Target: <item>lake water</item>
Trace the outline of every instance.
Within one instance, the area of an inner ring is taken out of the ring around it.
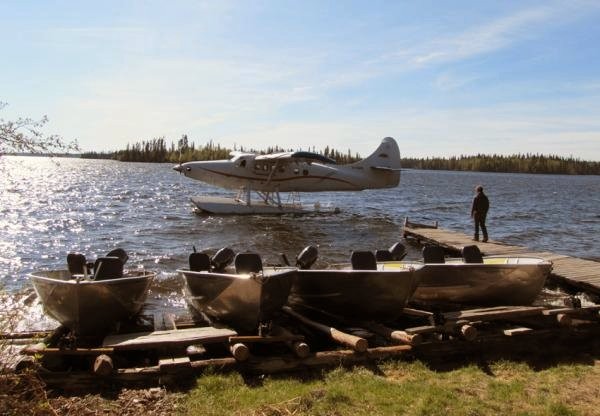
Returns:
[[[6,292],[4,309],[18,310],[22,315],[21,327],[37,328],[52,324],[44,318],[26,275],[30,271],[42,268],[66,268],[66,254],[72,251],[83,252],[90,260],[118,246],[125,249],[130,257],[128,265],[140,265],[160,272],[149,296],[147,310],[167,308],[176,311],[185,307],[181,294],[181,281],[174,270],[187,265],[187,258],[194,245],[199,250],[216,250],[227,245],[237,252],[248,250],[260,253],[266,263],[279,263],[279,253],[286,253],[291,260],[307,244],[319,245],[319,265],[347,261],[352,250],[386,248],[400,240],[405,216],[416,222],[439,222],[440,227],[471,233],[470,205],[474,187],[482,183],[491,202],[491,209],[487,220],[490,238],[539,250],[544,250],[600,260],[600,177],[408,170],[403,171],[399,188],[357,192],[302,194],[302,203],[311,204],[318,201],[338,207],[343,211],[335,215],[323,215],[270,217],[252,216],[200,216],[193,213],[189,198],[194,195],[231,195],[231,192],[208,186],[177,174],[170,164],[125,163],[113,161],[0,156],[0,284]],[[420,258],[419,248],[409,246],[409,258]]]

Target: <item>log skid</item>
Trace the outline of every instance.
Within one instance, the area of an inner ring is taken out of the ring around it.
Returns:
[[[96,345],[66,345],[60,339],[71,336],[60,329],[40,342],[40,338],[31,338],[32,343],[21,350],[28,368],[41,368],[40,375],[49,386],[70,389],[82,388],[104,381],[126,386],[178,383],[185,379],[198,375],[209,368],[213,371],[239,371],[251,374],[266,374],[302,370],[307,368],[362,364],[392,357],[439,357],[464,356],[470,351],[511,353],[520,349],[527,351],[539,342],[544,347],[550,339],[553,349],[565,344],[565,351],[592,344],[600,337],[599,306],[586,307],[500,307],[469,309],[438,314],[434,317],[432,312],[410,309],[396,322],[339,322],[324,317],[306,316],[285,306],[279,322],[274,322],[268,335],[239,334],[229,329],[178,322],[176,317],[160,318],[161,323],[153,328],[163,328],[166,323],[169,328],[146,332],[116,333],[99,340]],[[14,339],[28,339],[17,335]]]

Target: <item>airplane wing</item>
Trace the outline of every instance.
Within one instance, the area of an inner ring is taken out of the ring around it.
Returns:
[[[256,156],[255,160],[260,161],[295,161],[318,162],[328,164],[336,164],[335,160],[329,158],[324,156],[317,153],[302,151],[297,151],[295,152],[286,152],[263,155]]]
[[[252,156],[256,155],[254,153],[250,153],[238,151],[231,151],[229,154],[230,157],[234,158],[244,156]]]

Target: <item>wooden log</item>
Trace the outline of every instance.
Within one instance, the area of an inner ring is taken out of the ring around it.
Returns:
[[[239,343],[276,343],[290,341],[299,341],[304,340],[304,335],[296,335],[288,332],[287,334],[276,334],[265,336],[254,335],[252,336],[233,336],[229,337],[230,344]]]
[[[292,341],[294,342],[287,343],[288,347],[292,350],[297,357],[301,358],[305,358],[309,356],[311,351],[310,352],[310,347],[306,342],[302,341]]]
[[[27,355],[36,355],[40,354],[46,356],[65,356],[69,355],[76,356],[92,355],[107,354],[111,354],[114,352],[113,348],[79,348],[71,349],[49,348],[45,348],[44,344],[24,348],[20,353]]]
[[[186,349],[186,354],[189,356],[205,355],[206,351],[205,347],[201,344],[195,344],[193,345],[189,345]]]
[[[183,374],[190,371],[192,369],[191,362],[189,357],[177,357],[173,358],[165,358],[159,359],[158,368],[161,373],[175,373],[179,372]]]
[[[561,326],[571,326],[572,320],[571,316],[569,314],[563,313],[559,313],[555,315],[557,323]]]
[[[105,377],[111,375],[114,369],[113,361],[112,361],[111,357],[105,354],[100,354],[102,355],[97,356],[94,362],[93,367],[93,373],[99,376]]]
[[[594,305],[578,308],[557,308],[544,310],[541,314],[548,316],[560,314],[567,314],[573,316],[584,317],[593,318],[591,317],[597,318],[599,317],[598,312],[600,309],[600,305]]]
[[[387,327],[381,324],[373,322],[365,322],[361,324],[368,329],[380,335],[398,343],[406,344],[415,346],[420,344],[423,338],[421,334],[417,333],[410,334],[405,331],[401,330],[395,330]]]
[[[240,364],[235,358],[231,357],[226,357],[224,358],[212,358],[203,360],[191,361],[191,365],[194,370],[198,371],[202,371],[208,368],[213,368],[219,370],[228,370],[236,368]]]
[[[24,332],[14,332],[0,333],[0,340],[6,340],[27,339],[33,339],[44,338],[48,336],[53,332],[49,331],[26,331]]]
[[[534,330],[531,328],[523,327],[519,327],[517,328],[505,329],[503,330],[503,334],[507,336],[513,336],[520,335],[532,332]]]
[[[448,321],[439,327],[443,333],[460,337],[468,341],[474,340],[477,336],[477,330],[471,322],[464,320],[460,320],[458,321]]]
[[[516,307],[500,307],[466,310],[455,312],[450,312],[443,315],[446,320],[451,321],[465,320],[469,321],[476,320],[488,321],[497,320],[504,320],[517,318],[525,316],[541,315],[545,307],[534,307],[518,306]]]
[[[314,367],[319,367],[356,364],[369,361],[401,356],[411,351],[411,347],[407,345],[372,348],[360,354],[350,350],[331,351],[319,352],[303,359],[291,357],[251,357],[247,362],[239,363],[232,357],[192,361],[187,365],[178,368],[188,368],[183,371],[183,375],[188,375],[192,371],[199,374],[209,368],[224,371],[236,369],[242,369],[246,372],[256,374],[265,374],[283,372]],[[179,372],[170,370],[176,370],[175,359],[162,362],[162,372],[160,366],[154,366],[138,368],[116,369],[107,380],[122,385],[146,386],[150,384],[158,384],[167,369],[169,373],[179,376]],[[64,372],[44,372],[39,374],[48,386],[59,387],[64,390],[72,390],[79,391],[98,387],[99,378],[90,372],[74,371]]]
[[[473,326],[468,324],[464,324],[459,327],[459,331],[458,331],[461,337],[468,341],[473,341],[477,336],[477,329]]]
[[[427,319],[431,322],[433,319],[434,315],[432,312],[411,308],[404,307],[402,311],[402,314],[409,316]]]
[[[310,348],[308,344],[304,342],[304,338],[302,335],[300,339],[296,339],[296,335],[292,333],[286,329],[280,326],[273,326],[272,330],[275,336],[279,336],[286,337],[288,340],[285,341],[286,346],[298,357],[302,358],[306,358],[310,353]]]
[[[241,362],[246,360],[250,357],[250,353],[249,349],[245,344],[241,343],[236,343],[230,346],[230,350],[232,355],[236,360]]]
[[[400,356],[410,351],[412,347],[405,345],[396,345],[394,346],[370,348],[359,354],[352,350],[328,351],[318,352],[304,359],[281,357],[266,357],[259,360],[250,360],[246,363],[242,364],[245,371],[262,374],[263,373],[273,373],[297,370],[309,367],[322,367],[344,365],[349,365],[387,358]]]
[[[551,315],[559,313],[574,313],[589,312],[591,313],[600,311],[600,305],[592,305],[588,306],[584,306],[576,308],[572,307],[568,307],[558,308],[547,309],[542,312],[545,315]]]
[[[282,310],[306,325],[311,327],[325,334],[329,335],[329,338],[341,344],[349,347],[358,352],[362,352],[366,351],[368,347],[368,343],[366,339],[345,333],[335,328],[324,325],[314,321],[292,310],[290,307],[284,306]]]
[[[405,332],[409,334],[427,334],[439,332],[444,332],[444,331],[443,327],[439,326],[431,325],[424,325],[426,326],[422,326],[407,328],[406,327]]]

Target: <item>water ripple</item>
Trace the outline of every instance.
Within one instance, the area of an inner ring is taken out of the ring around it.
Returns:
[[[170,164],[121,163],[109,161],[0,156],[0,285],[16,295],[32,289],[25,276],[30,271],[41,268],[64,268],[67,252],[78,251],[92,259],[117,246],[125,248],[130,256],[129,264],[158,270],[160,274],[150,296],[149,307],[181,308],[181,282],[174,270],[185,265],[193,246],[211,253],[226,245],[238,252],[247,250],[261,253],[266,263],[280,263],[280,252],[292,258],[307,244],[317,244],[321,253],[317,266],[346,261],[352,249],[374,249],[387,247],[401,239],[404,216],[420,222],[438,221],[442,227],[468,233],[473,231],[469,214],[473,189],[478,183],[484,185],[491,201],[488,225],[492,238],[541,250],[552,251],[589,258],[600,258],[600,243],[596,237],[600,232],[600,182],[597,177],[420,171],[414,170],[403,171],[401,186],[393,189],[352,192],[306,194],[301,197],[305,204],[326,203],[342,208],[340,215],[325,215],[269,217],[199,216],[192,212],[189,198],[194,195],[230,195],[225,191],[190,180],[173,172]],[[418,249],[408,246],[410,258],[420,257]]]

